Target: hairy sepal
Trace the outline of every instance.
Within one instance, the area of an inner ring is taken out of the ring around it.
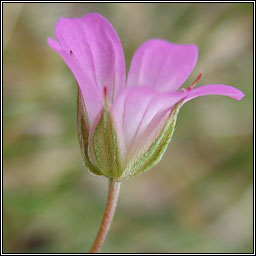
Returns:
[[[152,142],[150,144],[147,148],[147,150],[142,150],[137,154],[135,154],[134,158],[129,161],[122,175],[119,179],[119,181],[123,181],[132,176],[134,176],[148,170],[160,161],[170,142],[175,128],[177,116],[182,103],[178,103],[167,115],[160,123],[158,128],[155,129],[161,131],[156,134],[152,134],[151,138]]]
[[[77,104],[77,121],[78,137],[81,151],[82,155],[83,162],[85,166],[91,173],[97,175],[101,176],[103,175],[101,171],[92,163],[89,157],[88,145],[89,143],[89,136],[90,126],[91,126],[87,111],[85,106],[83,97],[80,89],[78,85]]]
[[[120,154],[116,132],[114,121],[108,104],[107,99],[105,99],[104,108],[100,114],[95,125],[92,130],[92,135],[90,139],[90,156],[92,160],[95,165],[101,172],[104,176],[113,180],[119,179],[122,173],[122,170],[120,166]]]

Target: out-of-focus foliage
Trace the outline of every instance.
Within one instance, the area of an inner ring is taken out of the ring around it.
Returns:
[[[83,169],[76,131],[76,88],[73,76],[59,56],[49,48],[46,42],[47,37],[53,37],[55,24],[60,17],[81,16],[89,12],[98,12],[105,16],[116,28],[123,44],[126,60],[128,67],[133,53],[142,42],[155,36],[177,43],[196,43],[199,48],[199,59],[196,68],[184,86],[192,82],[202,69],[204,75],[199,85],[219,83],[235,86],[246,94],[241,102],[218,96],[203,97],[185,105],[180,112],[174,137],[162,161],[150,171],[123,183],[116,215],[109,235],[103,248],[103,252],[183,252],[190,253],[201,252],[250,253],[253,247],[252,232],[252,164],[253,160],[252,141],[253,70],[252,65],[253,32],[253,4],[246,3],[190,4],[95,4],[3,3],[4,45],[4,112],[4,205],[3,213],[4,235],[4,252],[87,252],[96,234],[103,211],[107,190],[107,180],[92,176]]]

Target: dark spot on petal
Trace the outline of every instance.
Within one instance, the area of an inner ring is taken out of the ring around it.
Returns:
[[[108,87],[104,86],[104,95],[106,98],[107,94],[107,88]]]

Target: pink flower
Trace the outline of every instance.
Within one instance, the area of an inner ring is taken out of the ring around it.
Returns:
[[[178,45],[159,39],[152,39],[141,45],[134,54],[126,82],[124,55],[120,40],[116,32],[110,23],[99,14],[92,13],[80,18],[61,18],[56,26],[55,33],[57,41],[48,38],[48,43],[63,59],[73,73],[79,86],[78,111],[78,129],[80,143],[85,164],[91,172],[120,181],[148,169],[160,160],[172,136],[178,111],[184,103],[199,96],[212,94],[228,96],[239,101],[245,95],[236,88],[226,85],[212,84],[192,89],[197,81],[190,87],[186,89],[178,90],[192,72],[197,60],[198,51],[196,45]]]

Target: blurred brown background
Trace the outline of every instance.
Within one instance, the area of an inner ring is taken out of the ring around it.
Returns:
[[[241,103],[222,96],[208,96],[189,102],[180,112],[174,136],[162,161],[149,172],[126,181],[121,187],[120,200],[110,233],[103,247],[103,252],[186,253],[250,253],[253,249],[253,205],[252,201],[253,169],[252,121],[253,115],[253,3],[207,4],[184,3],[152,4],[91,4],[3,3],[4,46],[4,112],[4,206],[3,213],[4,235],[3,246],[5,252],[83,253],[87,252],[96,234],[103,212],[107,190],[107,180],[92,176],[83,169],[76,131],[76,88],[74,78],[59,56],[49,48],[46,42],[47,37],[54,37],[55,24],[60,17],[81,16],[89,12],[98,12],[105,16],[115,27],[122,41],[128,68],[133,53],[141,43],[153,37],[158,37],[180,44],[193,43],[199,46],[199,58],[196,68],[184,86],[192,82],[202,68],[203,77],[199,85],[214,83],[228,84],[236,87],[246,93]]]

